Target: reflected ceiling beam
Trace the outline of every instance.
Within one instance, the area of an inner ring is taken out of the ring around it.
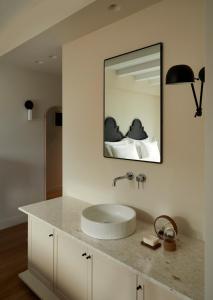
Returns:
[[[160,45],[159,44],[152,46],[127,53],[123,55],[117,56],[105,61],[105,67],[117,70],[121,69],[121,68],[135,65],[146,62],[155,60],[156,59],[160,59]]]
[[[158,71],[152,71],[150,72],[149,72],[141,74],[135,75],[134,78],[136,81],[141,81],[155,79],[160,79],[160,72]]]
[[[143,63],[140,64],[127,67],[117,70],[116,71],[116,75],[121,77],[125,76],[141,74],[146,73],[152,71],[159,71],[160,69],[160,60],[158,59],[155,60]]]

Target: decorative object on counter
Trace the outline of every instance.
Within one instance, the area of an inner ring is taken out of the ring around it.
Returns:
[[[164,241],[163,246],[164,244],[164,249],[168,251],[176,251],[176,230],[175,232],[174,228],[166,228],[164,232]]]
[[[166,230],[173,229],[175,231],[176,235],[178,234],[178,230],[177,225],[174,220],[170,217],[166,215],[162,215],[158,217],[157,217],[154,222],[154,228],[157,235],[160,239],[164,240],[165,231],[166,232],[168,231]]]
[[[196,107],[196,112],[194,116],[195,117],[199,116],[198,117],[202,116],[202,106],[203,88],[205,80],[205,69],[204,67],[200,70],[197,79],[194,75],[194,73],[192,69],[187,65],[182,64],[184,65],[176,65],[170,68],[167,73],[166,78],[166,84],[167,84],[190,83],[191,85]],[[194,84],[195,80],[197,80],[201,82],[200,96],[199,102],[198,104],[198,99],[195,90]]]
[[[25,105],[26,110],[27,108],[28,117],[28,121],[31,121],[32,119],[32,110],[34,106],[33,102],[30,100],[26,100],[24,105]]]
[[[146,181],[146,176],[143,174],[138,174],[140,175],[136,176],[136,180],[138,183],[138,190],[140,187],[140,183],[142,183]]]
[[[157,236],[150,235],[148,236],[144,236],[142,239],[141,244],[150,248],[154,250],[159,249],[157,248],[161,247],[161,242],[160,244],[159,238],[155,237]]]
[[[158,217],[157,217],[154,222],[154,228],[157,235],[160,239],[164,240],[163,246],[164,244],[164,249],[168,251],[175,251],[176,249],[176,238],[178,231],[177,225],[174,220],[170,217],[166,215],[162,215]]]

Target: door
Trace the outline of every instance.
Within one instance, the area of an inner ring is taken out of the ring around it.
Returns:
[[[52,288],[53,282],[53,248],[54,244],[53,241],[54,235],[53,228],[49,225],[44,222],[34,218],[29,217],[29,224],[28,255],[28,259],[29,269],[34,272],[36,276],[46,284]]]
[[[132,271],[119,263],[107,258],[107,257],[97,252],[92,251],[92,294],[91,299],[96,300],[137,300],[137,274]]]
[[[45,143],[45,150],[46,154],[45,155],[46,159],[45,174],[46,180],[45,178],[46,199],[50,199],[62,196],[62,111],[61,107],[52,107],[46,112],[45,121],[45,130],[46,134]]]
[[[79,300],[87,300],[87,255],[84,247],[81,243],[69,236],[61,232],[58,232],[55,242],[55,277],[55,290],[58,295],[64,299]]]

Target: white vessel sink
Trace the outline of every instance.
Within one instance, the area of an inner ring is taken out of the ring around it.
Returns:
[[[101,204],[99,205],[91,206],[87,208],[82,211],[81,220],[81,228],[83,232],[92,237],[99,239],[117,239],[126,237],[134,233],[136,229],[136,215],[135,210],[131,208],[123,205],[111,204]]]

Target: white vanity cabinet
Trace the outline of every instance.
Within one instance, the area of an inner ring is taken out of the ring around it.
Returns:
[[[57,232],[55,239],[55,244],[54,277],[54,288],[56,293],[63,299],[87,300],[88,288],[88,256],[86,247],[76,240],[62,232]]]
[[[143,284],[144,288],[143,289],[143,296],[144,296],[143,300],[189,300],[189,298],[183,296],[178,294],[171,290],[159,284],[153,282],[144,278],[141,277],[143,276],[139,276],[139,281],[144,283]]]
[[[125,266],[108,258],[102,254],[93,250],[91,251],[92,263],[92,300],[138,300],[142,300],[142,286],[137,289],[137,285],[138,277],[137,273],[131,270]]]
[[[60,230],[54,228],[50,225],[40,220],[30,216],[28,220],[29,228],[28,247],[29,271],[26,271],[28,275],[21,275],[22,280],[27,284],[38,294],[41,299],[48,300],[58,299],[69,300],[178,300],[189,299],[178,296],[168,289],[154,283],[144,278],[137,272],[94,249]],[[49,289],[43,292],[39,285],[33,282],[38,279]]]
[[[35,274],[41,281],[49,287],[53,288],[53,261],[54,257],[53,253],[54,245],[54,230],[50,225],[35,218],[29,217],[28,220],[28,266],[29,270]]]
[[[55,236],[55,263],[54,261],[55,269],[54,281],[55,293],[63,299],[88,300],[140,300],[136,295],[142,291],[137,290],[137,274],[119,263],[113,261],[102,254],[82,244],[82,243],[62,232],[58,232]]]

